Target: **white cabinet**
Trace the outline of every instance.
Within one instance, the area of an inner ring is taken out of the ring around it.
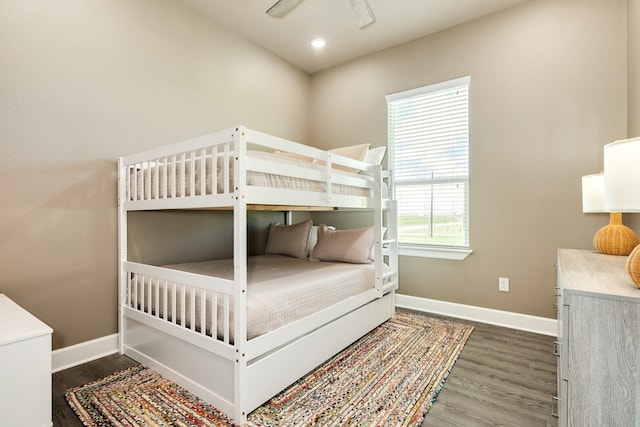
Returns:
[[[51,339],[52,329],[8,298],[4,294],[0,295],[0,426],[31,427],[51,426]]]
[[[640,290],[633,283],[625,271],[626,257],[599,254],[589,251],[561,249],[558,253],[558,324],[559,328],[557,350],[559,357],[558,370],[559,426],[640,426]]]

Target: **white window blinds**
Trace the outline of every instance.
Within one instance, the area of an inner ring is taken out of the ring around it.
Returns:
[[[387,96],[390,164],[395,176],[395,196],[398,201],[399,245],[419,248],[438,247],[469,248],[468,183],[469,167],[468,100],[470,77],[465,77]]]

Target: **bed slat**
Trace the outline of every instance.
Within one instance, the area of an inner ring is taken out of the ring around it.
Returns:
[[[190,317],[189,326],[192,331],[196,331],[196,292],[196,288],[192,286],[191,288],[190,286],[190,296],[191,296],[189,304],[190,308]]]
[[[182,152],[179,158],[178,162],[180,169],[180,173],[179,171],[178,177],[179,183],[178,181],[179,190],[175,197],[179,195],[185,198],[186,185],[185,181],[186,169],[186,154]]]
[[[172,282],[172,302],[173,300],[172,307],[172,319],[171,319],[173,324],[177,324],[177,298],[176,300],[177,294],[177,284],[174,282]]]
[[[223,342],[228,345],[229,341],[229,333],[230,329],[229,320],[230,316],[229,315],[229,295],[224,295],[223,314]]]
[[[180,321],[181,319],[180,325],[184,327],[186,326],[186,316],[184,315],[186,312],[186,288],[185,286],[181,284],[180,287],[180,296],[181,294],[180,301],[181,304],[180,309]]]
[[[223,194],[226,193],[232,192],[232,189],[230,188],[229,165],[229,156],[230,154],[229,149],[229,145],[225,143],[224,147],[223,162],[223,188],[222,190]]]
[[[217,310],[218,302],[218,293],[214,292],[212,296],[212,309],[210,314],[211,318],[211,332],[212,336],[217,338],[218,323],[217,319],[217,315],[218,309]]]
[[[196,160],[195,152],[191,151],[188,156],[189,162],[189,167],[188,169],[189,173],[188,192],[188,196],[195,197],[195,180],[196,176],[195,169]],[[187,194],[185,192],[185,197]],[[186,176],[185,179],[186,181]]]
[[[201,331],[200,331],[202,335],[206,335],[207,331],[206,324],[207,326],[206,317],[206,309],[207,295],[205,290],[204,289],[200,289],[200,300],[201,304],[200,313],[201,314],[200,319]]]
[[[177,185],[176,176],[177,167],[176,162],[176,155],[172,155],[171,166],[171,197],[174,198],[176,197],[176,189]]]

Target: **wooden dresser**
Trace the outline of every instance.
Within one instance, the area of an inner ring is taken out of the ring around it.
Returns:
[[[52,329],[15,303],[3,294],[0,294],[0,426],[20,426],[39,427],[52,425],[51,400],[51,339]]]
[[[559,249],[558,254],[558,338],[555,351],[558,356],[558,400],[555,410],[559,416],[559,426],[640,426],[640,290],[633,283],[625,271],[626,257],[605,255],[583,250]]]

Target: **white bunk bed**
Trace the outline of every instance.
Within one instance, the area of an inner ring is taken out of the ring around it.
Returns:
[[[381,167],[238,126],[233,128],[119,159],[119,345],[120,351],[181,385],[243,425],[249,413],[327,359],[391,317],[394,312],[394,292],[398,285],[396,202],[386,197],[390,186],[389,174],[382,171]],[[372,286],[268,332],[248,338],[248,293],[247,213],[251,209],[280,210],[367,210],[373,212]],[[177,267],[158,267],[129,261],[127,251],[128,211],[170,209],[233,209],[234,224],[232,274],[213,276],[181,270]]]

